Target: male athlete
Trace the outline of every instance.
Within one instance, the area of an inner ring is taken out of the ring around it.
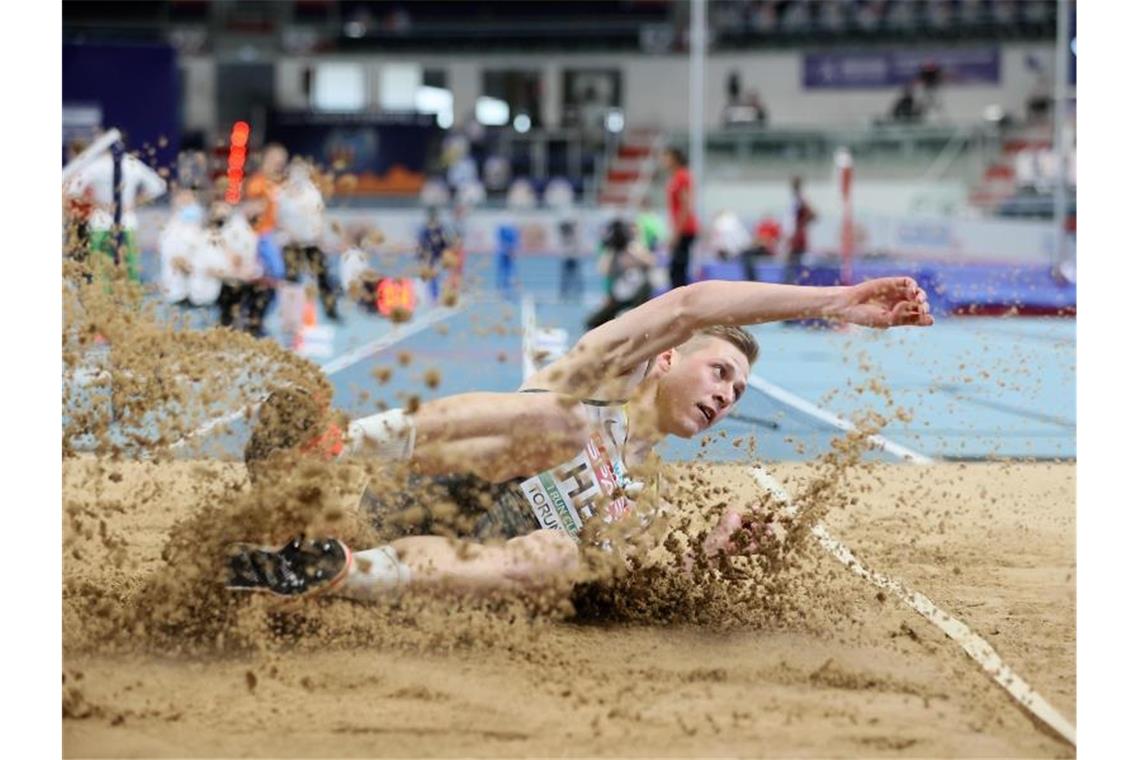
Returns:
[[[231,553],[228,586],[295,596],[321,591],[355,598],[378,599],[401,589],[471,593],[544,588],[574,577],[582,565],[577,543],[607,546],[615,535],[636,531],[647,515],[635,502],[644,487],[631,472],[666,435],[693,437],[725,418],[743,392],[758,351],[754,338],[739,326],[791,319],[821,318],[880,328],[933,325],[925,294],[912,278],[895,276],[844,287],[809,287],[763,283],[706,281],[675,289],[588,332],[565,356],[526,379],[518,394],[470,393],[429,401],[412,414],[397,409],[352,422],[346,436],[325,434],[327,411],[316,410],[306,424],[296,424],[298,395],[286,392],[264,405],[245,456],[253,478],[274,450],[285,448],[405,461],[415,474],[409,489],[381,495],[366,490],[362,503],[389,544],[356,553],[335,539],[294,540],[279,550],[242,545]],[[757,551],[757,540],[742,546],[737,540],[749,517],[729,510],[699,549],[709,556]],[[415,490],[428,482],[455,517],[452,526],[434,526],[430,515],[409,525],[408,511],[416,506]],[[454,538],[504,542],[456,542]],[[291,414],[292,424],[277,424]]]

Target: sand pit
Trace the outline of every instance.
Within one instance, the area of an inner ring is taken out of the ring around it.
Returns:
[[[64,461],[64,755],[70,757],[602,756],[751,756],[1065,757],[1074,750],[1029,718],[952,643],[895,599],[879,594],[813,546],[807,548],[781,598],[764,603],[706,590],[669,604],[620,603],[576,615],[567,604],[538,613],[507,605],[493,609],[367,605],[335,600],[309,601],[283,609],[247,599],[215,628],[164,608],[152,579],[176,571],[187,554],[167,547],[174,523],[248,488],[241,466],[222,462],[117,463],[80,458]],[[867,565],[907,581],[989,640],[1013,668],[1066,715],[1075,715],[1075,468],[1074,464],[883,465],[850,473],[856,504],[830,510],[826,523]],[[769,469],[796,495],[808,488],[818,466],[778,464]],[[725,501],[747,502],[757,491],[742,467],[717,468],[729,488]],[[324,496],[352,512],[352,488]],[[123,614],[142,598],[152,605],[148,618]],[[171,629],[154,633],[166,615]]]

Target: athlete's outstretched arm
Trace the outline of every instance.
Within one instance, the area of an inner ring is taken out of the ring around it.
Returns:
[[[581,385],[623,375],[664,351],[682,344],[700,329],[713,325],[746,325],[797,318],[823,318],[880,328],[900,326],[927,326],[933,324],[925,293],[911,277],[878,278],[853,286],[819,287],[750,282],[704,281],[674,289],[588,332],[565,356],[536,375],[536,384],[581,393]]]
[[[349,455],[370,456],[409,461],[415,470],[426,475],[471,472],[486,480],[499,482],[541,471],[569,459],[586,444],[586,420],[580,406],[573,399],[553,393],[507,393],[471,392],[426,402],[412,415],[396,410],[353,421],[349,427]]]

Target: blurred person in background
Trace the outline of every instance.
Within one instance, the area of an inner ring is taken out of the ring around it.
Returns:
[[[497,230],[496,277],[496,283],[499,290],[503,295],[508,295],[512,292],[515,281],[515,259],[519,243],[519,232],[517,227],[509,224],[500,224]]]
[[[774,219],[770,218],[763,218],[755,228],[751,245],[741,253],[744,279],[748,281],[754,281],[758,279],[756,274],[755,265],[757,259],[772,260],[778,247],[781,234],[780,224]]]
[[[278,197],[281,185],[285,179],[285,172],[288,161],[288,154],[284,147],[276,143],[271,143],[265,147],[262,153],[259,169],[247,181],[244,195],[252,212],[255,232],[260,236],[275,233],[277,229],[277,219]]]
[[[208,242],[224,252],[225,264],[218,300],[220,326],[242,330],[258,338],[265,336],[264,317],[271,301],[272,289],[264,280],[264,270],[259,252],[259,238],[254,228],[246,218],[246,212],[223,202],[216,202],[211,206],[208,227]]]
[[[297,285],[306,270],[311,271],[317,282],[319,295],[325,314],[330,320],[339,321],[336,293],[330,277],[327,257],[320,247],[325,230],[325,206],[321,191],[313,178],[313,168],[303,159],[295,158],[290,164],[284,180],[277,190],[277,240],[282,247],[285,266],[285,280]]]
[[[65,192],[64,199],[65,240],[64,247],[65,254],[70,258],[81,263],[86,262],[90,248],[90,219],[93,208],[90,188],[81,194],[71,195]],[[76,139],[69,142],[66,159],[68,163],[73,161],[88,147],[89,141],[82,139]]]
[[[893,122],[903,124],[911,124],[919,122],[923,119],[924,111],[915,94],[916,80],[906,83],[902,92],[891,108],[890,118]]]
[[[90,204],[89,230],[91,250],[105,255],[108,259],[125,265],[130,279],[140,281],[139,254],[136,238],[138,223],[136,208],[163,195],[168,187],[166,181],[140,159],[128,152],[117,156],[114,148],[98,156],[69,179],[65,186],[65,196]],[[118,183],[120,204],[118,229],[115,228],[115,191]],[[115,238],[121,235],[121,242]]]
[[[378,312],[377,293],[382,276],[379,272],[372,268],[366,248],[370,243],[377,244],[382,241],[382,236],[377,239],[378,233],[371,233],[362,228],[346,232],[343,241],[343,250],[340,257],[340,272],[341,284],[351,300],[371,313]]]
[[[417,247],[417,256],[424,269],[422,277],[427,284],[433,303],[439,300],[439,273],[445,254],[453,248],[455,243],[452,233],[442,221],[438,207],[428,207],[426,221],[419,233]]]
[[[648,250],[655,256],[660,252],[660,248],[667,239],[665,222],[658,212],[654,209],[651,198],[646,194],[640,200],[638,213],[635,219],[635,225],[638,235]]]
[[[657,261],[637,236],[635,230],[623,219],[619,217],[612,220],[607,227],[602,240],[603,255],[599,262],[599,269],[607,275],[608,286],[606,299],[597,311],[586,318],[586,329],[592,329],[613,319],[622,313],[643,304],[652,297],[652,284],[651,273]]]
[[[787,245],[787,255],[784,272],[783,282],[787,284],[796,284],[800,276],[803,258],[808,248],[808,228],[817,218],[815,211],[805,198],[802,187],[802,179],[796,176],[791,179],[792,198],[788,214],[789,218],[787,227],[791,230]]]
[[[181,189],[174,194],[171,205],[171,214],[159,237],[159,257],[160,261],[159,284],[164,300],[172,304],[186,306],[191,304],[191,280],[198,251],[205,241],[204,211],[191,190]],[[213,304],[217,298],[217,292],[206,303]]]
[[[584,290],[584,286],[581,260],[585,254],[585,249],[582,243],[577,220],[572,217],[566,217],[558,222],[558,246],[561,257],[561,264],[559,288],[560,298],[564,301],[573,300],[580,303]]]
[[[751,240],[746,227],[737,214],[727,209],[721,211],[714,217],[709,234],[709,245],[719,260],[724,261],[734,260],[738,257],[749,247]]]
[[[672,231],[670,241],[670,262],[669,267],[671,286],[676,289],[689,283],[689,266],[692,246],[699,229],[692,198],[692,181],[685,154],[679,148],[669,147],[664,151],[663,166],[671,174],[666,189],[667,198]]]

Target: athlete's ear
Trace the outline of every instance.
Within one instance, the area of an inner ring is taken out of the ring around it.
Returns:
[[[671,370],[676,352],[676,348],[671,348],[657,355],[655,362],[655,367],[660,374],[664,374]]]

